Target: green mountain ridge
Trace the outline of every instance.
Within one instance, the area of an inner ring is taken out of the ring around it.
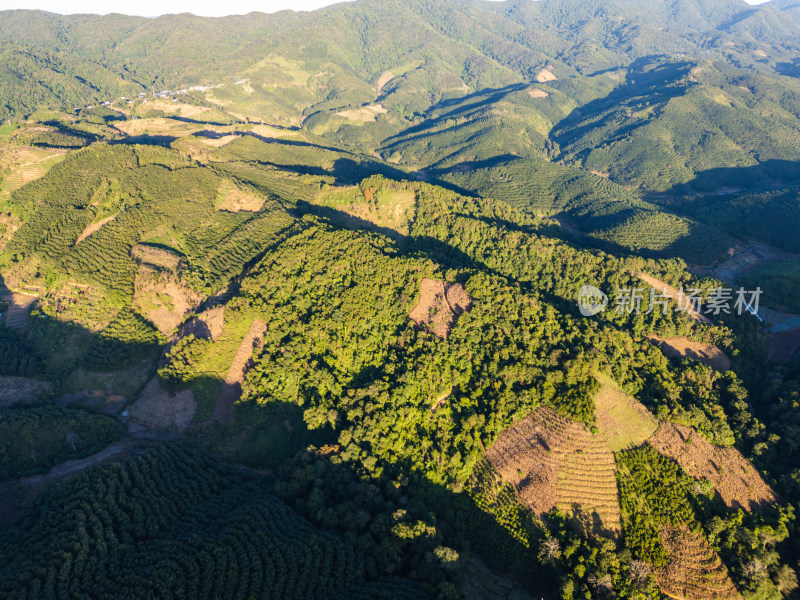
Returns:
[[[184,13],[153,18],[3,11],[0,20],[0,426],[0,593],[11,598],[478,598],[765,599],[796,598],[800,493],[798,316],[762,310],[758,319],[743,308],[735,287],[762,288],[761,307],[790,311],[798,269],[800,96],[796,5],[780,0],[756,7],[738,0],[410,0],[359,0],[314,11],[204,18]]]

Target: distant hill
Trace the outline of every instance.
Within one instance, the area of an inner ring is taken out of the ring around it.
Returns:
[[[776,1],[756,8],[738,0],[409,0],[359,0],[308,13],[284,12],[209,19],[183,14],[152,19],[13,11],[0,14],[0,384],[8,470],[0,489],[0,590],[9,598],[133,597],[464,598],[781,598],[796,593],[798,482],[798,352],[800,339],[792,306],[800,224],[800,56],[794,4]],[[753,317],[728,287],[761,283],[772,324]],[[86,469],[37,497],[52,480]]]

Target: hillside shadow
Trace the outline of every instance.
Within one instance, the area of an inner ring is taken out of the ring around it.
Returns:
[[[291,140],[289,139],[264,136],[251,131],[240,132],[242,136],[255,138],[265,143],[276,144],[287,147],[307,148],[355,156],[353,153],[345,149],[322,145],[302,140]]]
[[[462,251],[433,237],[425,236],[410,236],[388,227],[380,226],[370,221],[331,207],[326,207],[301,200],[296,203],[297,216],[301,217],[307,213],[323,219],[334,227],[376,233],[387,237],[396,242],[399,250],[407,256],[419,252],[447,267],[454,268],[469,268],[474,269],[487,267],[476,262],[468,255]]]
[[[120,139],[107,141],[109,145],[147,145],[169,147],[180,138],[176,136],[162,135],[153,135],[143,134],[136,136],[130,136]]]
[[[776,64],[775,69],[778,74],[782,75],[796,78],[800,78],[800,57],[791,62],[781,62]]]
[[[751,9],[743,10],[732,17],[728,20],[716,27],[717,30],[722,31],[729,32],[730,28],[744,21],[750,17],[758,13],[760,9],[753,8]]]
[[[491,168],[504,163],[507,163],[522,159],[522,157],[512,154],[506,153],[486,159],[471,161],[464,161],[445,168],[431,168],[424,171],[425,175],[436,178],[453,173],[461,173],[479,169]],[[437,182],[436,185],[443,185]]]
[[[560,145],[565,146],[597,129],[617,123],[620,119],[619,112],[625,110],[629,111],[640,110],[642,106],[663,104],[673,98],[685,95],[691,88],[699,84],[688,79],[691,69],[696,65],[690,61],[666,62],[664,56],[649,56],[635,60],[629,68],[625,83],[617,87],[607,96],[594,100],[573,110],[569,115],[556,124],[549,137]],[[623,138],[636,129],[648,123],[647,119],[639,119],[617,129],[615,138]]]
[[[744,167],[720,167],[700,172],[689,182],[677,185],[662,193],[669,195],[686,195],[694,192],[707,193],[717,193],[721,196],[728,196],[737,193],[730,190],[738,189],[744,191],[767,191],[780,189],[788,185],[800,184],[800,161],[781,160],[771,159],[760,163],[756,165]]]
[[[547,595],[558,580],[558,574],[551,568],[541,566],[537,558],[538,547],[527,548],[490,514],[481,509],[469,495],[431,482],[416,471],[408,461],[392,459],[390,454],[385,460],[387,474],[369,479],[348,460],[327,461],[326,469],[330,470],[330,480],[357,484],[366,497],[350,493],[346,487],[332,486],[324,488],[325,502],[341,514],[351,514],[353,504],[381,520],[384,512],[388,520],[400,508],[434,521],[442,536],[441,543],[455,548],[464,556],[477,555],[497,572],[513,577],[532,592]],[[306,481],[293,472],[276,476],[274,472],[299,451],[311,445],[329,447],[337,442],[337,433],[329,427],[317,432],[308,430],[303,419],[304,407],[293,403],[270,402],[260,405],[251,402],[234,406],[234,420],[229,423],[210,422],[193,425],[182,434],[182,443],[211,453],[216,459],[231,462],[231,468],[247,467],[248,474],[284,484],[283,490],[297,490],[297,484]],[[87,352],[102,362],[96,364],[81,357],[66,368],[96,368],[112,376],[127,363],[110,361],[120,351],[131,358],[144,349],[154,361],[161,349],[128,341],[109,341],[102,333],[89,331],[75,324],[31,315],[24,330],[17,334],[18,339],[35,338],[45,340],[68,339],[79,333],[89,343]],[[321,527],[346,535],[353,530],[354,519],[327,520],[330,513],[316,510],[307,500],[309,495],[301,488],[295,497],[303,502],[288,502],[298,513]],[[405,550],[390,562],[378,563],[379,568],[395,569],[399,560],[397,575],[407,575],[424,567],[423,576],[432,569],[440,569],[434,560],[426,565],[417,561],[420,555]],[[168,439],[177,444],[177,434],[156,435],[154,431],[140,431],[134,439],[129,432],[122,441],[135,439],[142,444]],[[92,412],[104,412],[104,398],[89,397],[97,402],[89,405],[79,396],[62,399],[62,404],[73,404]],[[351,384],[363,386],[386,375],[379,368],[363,370]],[[38,503],[12,514],[13,520],[3,525],[14,528],[27,517],[37,518]],[[394,489],[393,481],[409,481],[403,493],[382,499],[376,492],[379,486]],[[63,375],[40,370],[34,373],[17,371],[17,375],[45,375],[57,381]],[[365,521],[355,534],[366,535],[372,521]],[[115,462],[126,461],[137,453],[115,455]],[[319,471],[308,480],[308,485],[317,485]],[[203,337],[207,331],[199,329],[192,332]],[[46,363],[47,357],[42,355],[38,364]],[[223,521],[227,515],[219,514],[214,517]],[[38,353],[33,344],[30,349],[31,355]],[[6,327],[0,327],[0,335],[6,332]],[[409,548],[404,542],[398,542],[402,548]],[[304,463],[301,472],[309,473]]]
[[[228,133],[219,132],[211,130],[202,130],[193,134],[194,136],[201,137],[208,139],[212,139],[215,140],[224,138],[232,134]]]
[[[76,149],[88,146],[90,144],[100,140],[99,136],[72,127],[62,121],[56,120],[43,122],[43,124],[53,128],[55,132],[44,131],[34,135],[30,142],[32,146],[45,147],[45,148]]]
[[[405,129],[399,133],[386,139],[383,144],[382,149],[387,150],[401,142],[405,142],[429,135],[430,131],[452,119],[457,115],[463,118],[475,112],[500,101],[510,94],[527,88],[529,84],[524,83],[510,85],[500,88],[486,88],[477,92],[461,97],[443,100],[426,110],[426,117],[422,123]]]
[[[113,109],[109,109],[103,106],[92,109],[82,109],[78,111],[77,115],[82,118],[90,122],[95,121],[101,121],[104,123],[111,123],[117,121],[123,121],[127,119],[127,116]]]
[[[208,120],[209,119],[195,119],[173,115],[166,118],[183,123],[190,124],[206,125],[217,126],[228,126],[237,124],[241,123],[240,121],[232,120],[228,122]]]
[[[571,515],[568,519],[568,523],[579,533],[585,536],[600,536],[611,539],[615,538],[617,533],[607,527],[603,522],[599,514],[594,510],[587,510],[579,503],[573,502],[571,506]]]
[[[264,160],[254,161],[263,166],[268,166],[299,175],[313,175],[319,177],[331,177],[336,185],[356,185],[366,178],[375,175],[381,175],[398,181],[411,179],[409,174],[385,164],[366,160],[360,160],[345,158],[336,159],[331,168],[315,165],[305,165],[296,163],[268,161]]]
[[[334,208],[321,206],[300,200],[296,203],[297,216],[311,214],[321,218],[335,227],[361,231],[367,231],[383,235],[395,241],[400,254],[410,257],[420,254],[446,268],[480,270],[499,278],[512,282],[526,293],[538,295],[544,301],[552,305],[560,312],[577,314],[578,308],[576,303],[569,301],[537,286],[531,281],[520,279],[490,266],[486,262],[477,259],[454,246],[429,235],[406,235],[389,228],[379,226],[371,222]],[[542,230],[518,225],[498,218],[494,219],[478,217],[456,213],[457,216],[517,232],[543,234]],[[617,246],[593,239],[589,242],[598,242],[588,247],[616,250]],[[554,233],[563,233],[557,228],[547,228]],[[624,250],[618,254],[631,255],[630,250]],[[566,239],[571,241],[571,236],[567,232]]]
[[[800,225],[800,215],[796,200],[800,183],[800,162],[780,160],[772,160],[749,167],[716,168],[699,173],[693,180],[685,184],[677,185],[652,199],[655,203],[665,205],[670,209],[713,227],[744,243],[761,242],[777,247],[786,252],[800,252],[800,240],[797,235]]]

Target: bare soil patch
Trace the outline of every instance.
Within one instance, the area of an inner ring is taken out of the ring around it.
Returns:
[[[640,445],[646,441],[656,430],[658,426],[658,421],[647,408],[632,396],[623,391],[614,380],[605,375],[595,375],[602,386],[595,397],[597,427],[605,437],[612,451],[616,452]]]
[[[278,138],[292,136],[296,134],[289,130],[270,126],[262,123],[254,126],[249,130],[254,134],[258,136],[270,138]]]
[[[138,400],[128,409],[131,418],[149,427],[159,429],[175,429],[181,433],[191,424],[197,408],[197,404],[190,389],[171,394],[162,387],[156,376],[147,383]]]
[[[74,245],[76,245],[87,238],[100,229],[106,224],[116,218],[117,214],[114,214],[99,221],[91,224],[87,226],[79,236]]]
[[[233,404],[241,397],[242,390],[241,386],[255,351],[263,345],[263,336],[267,328],[266,323],[258,319],[254,319],[247,333],[238,348],[224,381],[212,414],[213,419],[219,422],[229,422],[232,417]]]
[[[538,74],[536,78],[537,82],[542,83],[553,81],[557,80],[557,78],[552,72],[549,68],[546,68],[541,70]]]
[[[431,406],[431,411],[434,412],[442,406],[444,406],[447,401],[452,395],[456,389],[456,387],[451,387],[439,395]]]
[[[459,317],[472,306],[472,299],[461,284],[453,284],[427,278],[423,278],[421,282],[419,302],[409,314],[409,318],[421,327],[433,333],[442,339],[446,339]]]
[[[0,407],[8,407],[17,404],[27,404],[37,402],[41,396],[52,392],[53,388],[52,383],[32,378],[4,376],[0,378]]]
[[[130,136],[168,134],[178,136],[190,135],[208,127],[208,126],[202,123],[195,123],[180,121],[175,119],[162,117],[155,118],[144,118],[115,122],[114,127],[118,130]]]
[[[760,509],[777,501],[773,492],[745,457],[736,448],[715,446],[691,428],[673,423],[663,422],[648,443],[662,454],[674,460],[691,476],[697,479],[703,478],[710,481],[725,504],[732,508],[741,508],[748,511]]]
[[[131,250],[131,255],[138,263],[142,263],[169,270],[174,270],[179,266],[181,259],[178,255],[165,248],[161,248],[153,245],[140,243],[134,246]]]
[[[251,212],[256,212],[260,211],[264,203],[264,199],[252,192],[246,191],[225,180],[221,185],[215,203],[215,209],[230,212],[238,212],[242,211]]]
[[[684,526],[678,527],[669,527],[661,528],[660,537],[669,556],[669,562],[655,572],[655,579],[663,594],[677,600],[732,600],[741,598],[731,579],[727,568],[705,538],[702,533],[694,533]]]
[[[652,287],[658,292],[679,303],[679,307],[690,315],[694,319],[698,322],[705,324],[711,324],[711,321],[705,316],[697,312],[692,306],[691,302],[675,288],[656,278],[641,272],[633,272],[633,275],[637,277]]]
[[[231,134],[218,137],[204,137],[200,138],[201,142],[209,146],[215,147],[217,148],[222,147],[233,141],[237,139],[242,136],[235,134]]]
[[[352,121],[363,123],[375,121],[380,114],[385,114],[389,111],[380,104],[371,104],[355,109],[351,109],[334,113],[337,115]]]
[[[536,88],[532,88],[528,90],[529,97],[536,99],[547,98],[549,95],[549,93],[543,90]]]
[[[181,338],[193,334],[195,338],[206,339],[216,341],[223,332],[224,324],[225,305],[214,307],[203,312],[193,318],[184,325],[181,331]]]
[[[572,235],[578,237],[582,237],[583,233],[566,217],[562,215],[558,215],[553,217],[553,218],[559,226]]]
[[[588,532],[617,532],[620,528],[620,510],[618,498],[614,455],[602,435],[593,434],[584,426],[559,415],[549,408],[540,407],[502,433],[485,454],[498,473],[513,486],[519,499],[540,515],[556,507],[572,517]]]
[[[394,78],[393,73],[389,70],[385,70],[381,75],[377,83],[377,91],[380,93],[383,87],[390,81]]]
[[[165,118],[150,118],[148,119],[137,119],[125,121],[121,121],[114,124],[114,127],[123,133],[132,136],[141,135],[147,133],[166,133],[176,127],[176,123],[173,120]]]
[[[168,336],[181,324],[188,314],[195,310],[203,298],[200,294],[183,285],[171,274],[157,271],[143,265],[140,269],[136,279],[133,304],[134,308],[154,324],[161,333]]]
[[[663,338],[656,335],[648,335],[647,338],[660,348],[667,357],[674,358],[691,358],[699,361],[708,366],[721,372],[731,370],[731,362],[729,357],[719,348],[713,344],[694,341],[682,336]]]
[[[184,118],[197,119],[214,111],[214,109],[185,103],[176,102],[155,101],[146,105],[147,110],[160,110],[166,113],[172,113]]]

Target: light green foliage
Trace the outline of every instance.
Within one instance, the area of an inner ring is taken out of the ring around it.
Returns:
[[[639,448],[617,454],[618,479],[620,492],[621,514],[626,543],[636,557],[647,561],[656,566],[663,566],[668,558],[659,536],[659,525],[684,525],[696,532],[700,527],[688,499],[689,492],[694,482],[676,463],[660,454],[648,444]]]
[[[189,336],[179,340],[159,365],[161,379],[173,390],[191,387],[205,422],[248,325],[257,317],[267,325],[262,347],[244,348],[247,376],[231,422],[190,429],[188,437],[240,463],[277,471],[276,490],[311,521],[345,535],[347,542],[317,532],[270,496],[265,484],[182,450],[168,449],[75,480],[44,500],[0,542],[0,595],[37,598],[73,595],[211,597],[328,589],[331,597],[417,597],[419,589],[377,575],[408,574],[441,598],[456,598],[462,560],[487,547],[492,568],[509,570],[542,596],[644,598],[657,593],[651,582],[632,582],[630,554],[605,539],[583,539],[558,512],[536,520],[487,466],[482,451],[505,429],[541,404],[592,427],[597,372],[605,372],[659,417],[691,425],[708,439],[757,457],[779,494],[796,503],[796,372],[766,369],[765,340],[753,320],[723,317],[704,327],[677,313],[630,314],[614,310],[616,289],[645,286],[631,272],[643,271],[676,287],[717,285],[690,277],[683,262],[711,264],[738,240],[762,240],[796,251],[800,92],[797,83],[797,10],[778,0],[758,9],[726,0],[558,0],[500,3],[363,0],[307,14],[258,14],[214,20],[182,15],[154,19],[4,12],[0,21],[0,111],[3,168],[22,144],[67,149],[63,163],[2,198],[2,275],[15,290],[31,286],[44,296],[24,332],[0,330],[0,374],[105,383],[133,368],[145,382],[165,341],[139,313],[157,293],[142,287],[159,279],[196,291],[185,308],[177,294],[158,299],[187,319],[210,306],[225,305],[225,327],[215,341]],[[633,556],[664,564],[657,528],[665,523],[703,527],[743,591],[766,598],[791,591],[790,509],[749,522],[718,507],[667,460],[644,447],[619,455],[625,546]],[[424,277],[463,285],[473,302],[442,339],[408,320]],[[721,375],[694,361],[668,360],[645,336],[686,336],[725,347],[736,371]],[[186,111],[136,102],[131,117],[159,117],[148,124],[93,104],[145,91],[214,84],[183,99],[208,110]],[[612,296],[607,311],[586,319],[576,309],[576,291],[588,283]],[[259,212],[218,210],[221,189],[265,199]],[[295,451],[317,441],[326,445],[289,460]],[[289,527],[304,550],[277,535]],[[764,276],[793,276],[776,264]]]
[[[4,140],[10,136],[18,127],[14,124],[10,123],[6,123],[0,126],[0,140]]]

